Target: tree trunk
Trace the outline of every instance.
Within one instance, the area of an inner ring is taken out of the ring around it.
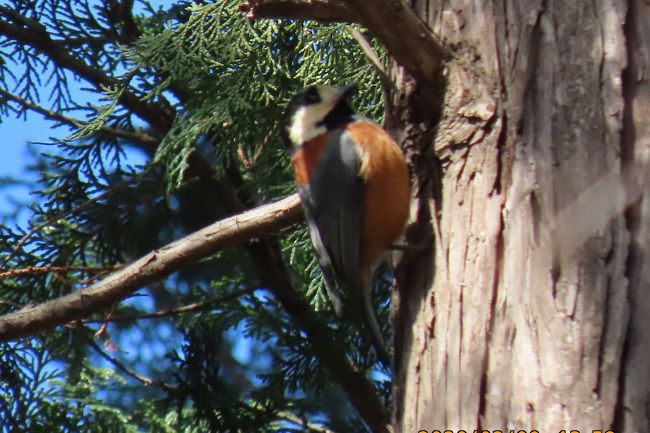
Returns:
[[[583,193],[609,174],[624,173],[632,163],[644,163],[650,144],[650,3],[643,0],[577,0],[562,2],[539,0],[453,1],[413,0],[414,10],[452,48],[455,58],[447,64],[443,112],[432,145],[438,162],[415,165],[420,178],[420,216],[432,215],[434,249],[426,264],[404,260],[397,269],[399,294],[396,300],[395,431],[407,433],[422,430],[537,430],[541,432],[612,430],[619,432],[649,432],[650,350],[650,268],[645,251],[650,242],[650,205],[639,199],[624,214],[590,215],[589,199],[582,204]],[[596,196],[600,201],[625,202],[624,190],[605,186]],[[585,230],[592,234],[577,246],[566,240]],[[607,221],[590,232],[590,216]],[[578,209],[560,219],[557,215],[566,209]]]

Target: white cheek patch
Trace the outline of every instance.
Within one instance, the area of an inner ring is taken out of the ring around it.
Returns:
[[[322,101],[334,101],[338,99],[339,97],[339,90],[331,86],[327,86],[323,85],[322,86],[318,86],[318,92]]]
[[[292,118],[289,130],[289,138],[295,145],[300,145],[327,131],[325,125],[318,125],[326,116],[332,108],[332,104],[319,103],[319,104],[302,107],[296,111]]]

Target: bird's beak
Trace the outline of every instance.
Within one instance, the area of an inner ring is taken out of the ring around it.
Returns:
[[[338,100],[346,99],[350,97],[357,89],[357,84],[350,84],[341,88],[340,87]]]

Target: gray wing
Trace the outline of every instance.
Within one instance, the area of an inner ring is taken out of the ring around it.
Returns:
[[[364,183],[359,174],[361,161],[353,143],[343,128],[334,132],[318,164],[319,168],[310,179],[309,186],[301,191],[306,213],[308,217],[310,233],[320,265],[323,271],[328,291],[333,303],[335,308],[340,308],[340,286],[345,286],[350,294],[361,295],[362,282],[360,246],[364,204],[363,199]]]

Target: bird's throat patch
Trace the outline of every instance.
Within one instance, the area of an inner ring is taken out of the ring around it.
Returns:
[[[303,187],[307,186],[311,177],[312,177],[318,166],[318,163],[325,148],[328,142],[328,134],[321,134],[302,144],[294,153],[291,160],[296,179],[299,185]]]

